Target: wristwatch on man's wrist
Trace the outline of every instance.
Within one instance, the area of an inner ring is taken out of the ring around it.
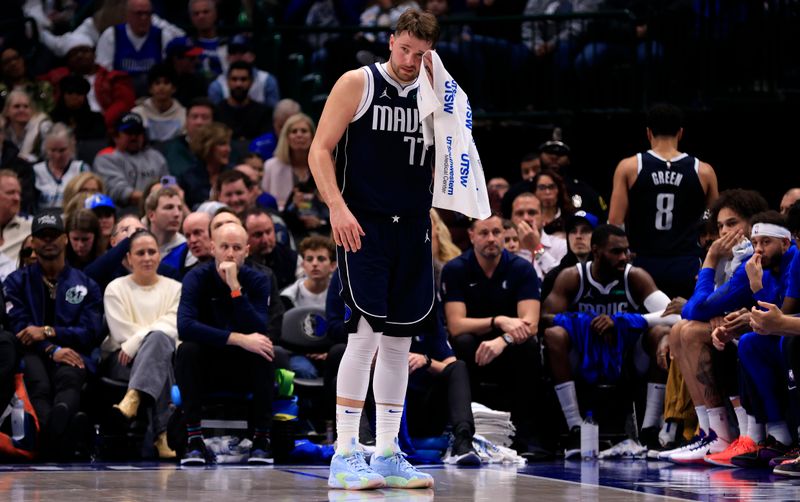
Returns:
[[[44,326],[43,329],[43,333],[46,339],[47,338],[52,338],[55,336],[55,332],[53,328],[50,326]]]
[[[507,345],[512,345],[514,342],[513,338],[510,334],[506,333],[505,332],[502,336],[502,339],[505,341]]]

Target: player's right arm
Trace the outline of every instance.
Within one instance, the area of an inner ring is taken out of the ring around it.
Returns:
[[[333,152],[351,120],[355,115],[362,96],[365,79],[364,71],[359,69],[347,72],[338,80],[331,91],[322,113],[315,136],[309,151],[309,165],[317,187],[323,199],[329,208],[332,235],[337,245],[343,246],[346,251],[357,251],[361,246],[360,236],[365,234],[345,202],[338,186],[333,158]]]
[[[628,191],[631,185],[632,174],[635,174],[637,169],[636,157],[629,157],[619,162],[614,174],[612,192],[610,202],[608,223],[614,225],[622,227],[624,225],[628,210]]]
[[[698,173],[706,198],[706,207],[710,208],[719,196],[718,181],[713,167],[709,164],[701,161],[699,165]]]
[[[558,275],[556,279],[552,290],[545,300],[542,310],[545,315],[554,315],[568,311],[571,301],[574,297],[579,286],[580,277],[578,271],[574,266],[561,271]]]

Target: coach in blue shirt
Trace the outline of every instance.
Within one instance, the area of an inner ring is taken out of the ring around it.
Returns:
[[[473,395],[479,397],[479,383],[487,381],[499,383],[504,404],[512,412],[512,420],[517,427],[516,448],[522,453],[527,453],[534,425],[533,405],[539,400],[541,368],[538,343],[536,339],[540,308],[539,294],[540,282],[531,264],[503,249],[503,225],[500,216],[493,216],[483,221],[473,221],[469,234],[473,248],[446,264],[442,272],[442,291],[448,330],[456,356],[467,364]]]
[[[271,423],[271,409],[274,375],[274,346],[266,335],[268,328],[268,310],[271,292],[270,282],[264,274],[244,264],[248,252],[246,231],[240,224],[229,222],[214,230],[212,236],[214,261],[196,267],[185,276],[177,318],[179,338],[182,342],[177,352],[176,377],[180,388],[187,430],[187,443],[181,461],[182,465],[202,465],[211,459],[204,445],[200,428],[202,395],[211,391],[243,390],[252,392],[249,426],[255,432],[249,463],[271,463],[268,434]]]

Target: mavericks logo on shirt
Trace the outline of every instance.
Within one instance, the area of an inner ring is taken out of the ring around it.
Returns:
[[[75,305],[79,304],[83,301],[87,294],[89,290],[83,285],[77,285],[67,290],[65,297],[66,301],[70,303]]]

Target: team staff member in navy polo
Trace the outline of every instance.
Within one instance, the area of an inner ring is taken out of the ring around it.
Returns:
[[[81,389],[88,373],[95,370],[90,354],[101,343],[102,313],[102,295],[96,283],[82,272],[69,266],[65,260],[67,237],[59,211],[51,210],[36,214],[32,224],[32,246],[36,252],[37,262],[11,274],[4,283],[8,308],[9,327],[23,346],[23,354],[26,388],[42,429],[42,445],[44,456],[60,460],[69,460],[68,455],[75,451],[75,440],[84,438],[80,434],[88,423],[77,418],[80,405]]]
[[[517,448],[522,453],[528,452],[533,426],[533,407],[537,401],[538,390],[533,383],[538,381],[540,374],[539,346],[536,337],[540,308],[539,293],[540,283],[531,263],[503,249],[503,224],[500,216],[494,215],[484,221],[473,221],[469,232],[472,248],[446,264],[442,272],[442,291],[446,317],[452,345],[458,359],[466,362],[474,395],[478,395],[479,383],[486,381],[500,382],[504,401],[512,413],[512,420],[517,427]]]
[[[249,427],[253,430],[253,444],[248,463],[264,464],[272,462],[268,434],[271,423],[271,409],[274,375],[274,347],[266,334],[268,330],[268,306],[270,302],[271,284],[266,275],[244,264],[248,251],[246,230],[239,224],[231,221],[212,231],[212,252],[215,260],[195,267],[185,276],[178,313],[178,335],[182,343],[178,349],[176,361],[176,377],[181,393],[187,430],[187,443],[177,448],[185,451],[180,462],[184,465],[203,465],[212,458],[204,446],[200,427],[202,395],[210,391],[244,389],[252,393]]]

